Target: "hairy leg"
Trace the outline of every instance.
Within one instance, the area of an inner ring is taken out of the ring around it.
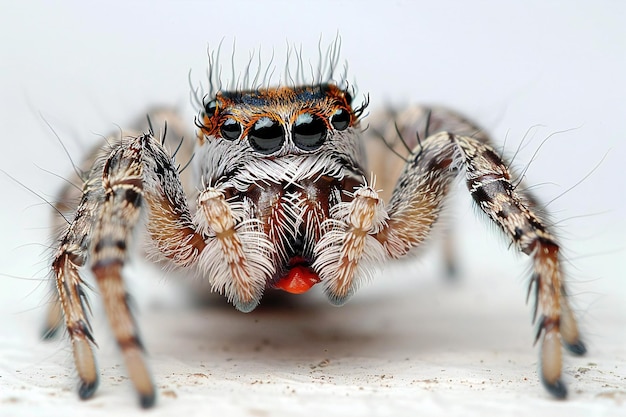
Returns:
[[[147,215],[146,228],[158,253],[163,258],[180,267],[197,267],[217,291],[226,293],[228,297],[240,310],[248,311],[258,304],[266,281],[273,274],[272,247],[258,222],[251,219],[252,211],[241,205],[227,203],[222,191],[209,187],[198,195],[196,216],[191,214],[174,159],[150,133],[134,138],[124,138],[109,146],[96,161],[85,184],[85,191],[74,218],[64,234],[53,263],[59,296],[74,351],[75,360],[81,382],[79,393],[83,399],[93,395],[97,382],[97,371],[91,345],[93,341],[86,318],[81,278],[78,271],[81,266],[90,265],[96,279],[113,333],[125,359],[130,378],[139,394],[141,406],[149,407],[155,403],[155,389],[143,357],[143,347],[127,301],[128,296],[124,287],[122,270],[130,253],[132,237],[145,211]]]
[[[559,254],[560,248],[555,238],[534,211],[538,204],[528,193],[516,190],[507,166],[491,146],[472,137],[456,135],[444,132],[430,137],[422,142],[408,161],[395,189],[388,208],[389,222],[376,236],[392,258],[400,257],[424,241],[440,214],[443,200],[453,179],[460,173],[464,176],[468,188],[475,202],[510,239],[519,251],[530,256],[533,263],[533,276],[531,281],[535,283],[537,306],[541,313],[537,338],[543,337],[541,345],[541,378],[546,388],[557,397],[565,397],[567,392],[560,378],[562,369],[561,350],[562,343],[574,354],[583,354],[586,350],[580,338],[576,321],[568,302]]]
[[[177,204],[175,221],[168,224],[161,223],[161,236],[172,236],[191,235],[187,240],[163,239],[160,243],[166,245],[176,241],[176,247],[163,250],[180,263],[189,262],[204,244],[203,238],[193,232],[184,194],[171,157],[166,153],[161,144],[148,134],[134,139],[125,138],[110,146],[96,161],[85,182],[83,196],[71,223],[63,235],[59,249],[54,257],[53,268],[56,278],[58,292],[73,350],[80,381],[79,395],[83,398],[89,398],[95,391],[97,383],[97,372],[92,347],[94,342],[87,319],[84,299],[83,282],[79,274],[79,268],[90,264],[103,298],[105,309],[115,336],[124,356],[133,382],[139,393],[142,406],[147,407],[154,403],[155,390],[142,356],[142,348],[137,329],[127,302],[127,296],[123,283],[121,271],[126,260],[133,230],[139,221],[144,200],[158,204],[160,211],[150,208],[151,218],[155,221],[172,213],[164,210],[170,204]]]
[[[368,160],[371,169],[376,175],[376,183],[379,195],[384,201],[389,202],[393,191],[406,163],[412,156],[413,149],[418,149],[420,141],[440,132],[453,132],[458,135],[469,136],[481,142],[487,143],[489,139],[485,131],[475,123],[464,116],[443,107],[414,105],[401,110],[387,109],[383,111],[374,112],[367,120],[368,126],[364,133]],[[454,224],[447,223],[442,230],[442,238],[443,258],[446,276],[452,279],[456,277],[458,269],[454,231]]]
[[[155,128],[160,130],[163,138],[163,145],[170,153],[175,155],[180,164],[187,165],[193,156],[194,142],[194,135],[186,130],[186,126],[181,117],[174,109],[156,108],[149,111],[147,116],[142,116],[126,129],[120,130],[116,135],[108,137],[92,149],[88,154],[75,168],[75,177],[68,180],[59,193],[54,205],[56,210],[53,214],[52,224],[55,230],[61,231],[67,229],[66,219],[73,219],[83,195],[94,189],[94,180],[98,180],[98,186],[100,186],[99,178],[102,174],[103,162],[96,164],[97,160],[102,158],[102,148],[108,143],[118,143],[125,137],[136,137],[142,132]],[[46,339],[54,337],[57,333],[63,321],[63,313],[59,296],[52,298],[48,307],[42,332],[42,337]],[[192,190],[191,183],[191,169],[185,169],[180,173],[180,177],[185,189]],[[93,167],[97,167],[97,172],[91,172]],[[53,288],[57,285],[52,280]],[[88,186],[89,180],[93,185]]]

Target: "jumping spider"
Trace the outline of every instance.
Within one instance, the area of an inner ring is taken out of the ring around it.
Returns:
[[[129,254],[131,234],[138,224],[144,226],[159,257],[178,267],[191,268],[209,281],[212,290],[224,294],[239,311],[249,312],[258,305],[264,292],[278,289],[301,294],[319,282],[332,304],[344,304],[378,264],[403,257],[426,240],[438,218],[455,177],[463,178],[475,203],[511,240],[516,249],[532,258],[532,286],[535,297],[535,320],[539,311],[537,340],[541,339],[540,370],[542,383],[551,394],[562,399],[568,393],[561,379],[561,346],[578,355],[586,353],[565,289],[557,240],[536,213],[541,207],[528,192],[519,189],[507,166],[482,129],[455,113],[443,108],[412,107],[403,112],[371,114],[367,130],[359,118],[368,103],[354,107],[353,90],[344,82],[333,82],[337,52],[333,50],[312,81],[286,82],[279,88],[244,77],[244,87],[221,88],[218,65],[210,58],[210,90],[198,100],[197,133],[193,152],[188,141],[181,141],[172,155],[166,148],[172,134],[156,138],[151,127],[147,133],[110,139],[87,162],[79,204],[70,206],[71,186],[64,190],[56,209],[72,217],[60,238],[52,263],[58,297],[49,311],[46,333],[53,333],[62,314],[70,338],[79,381],[79,396],[85,400],[94,394],[98,380],[81,267],[89,267],[95,276],[110,324],[143,407],[151,407],[155,401],[155,388],[144,359],[142,346],[128,303],[122,273]],[[182,173],[174,158],[178,152],[193,156],[194,184],[183,188],[191,170]],[[367,159],[374,165],[380,191],[374,187]],[[175,125],[177,115],[157,115]]]

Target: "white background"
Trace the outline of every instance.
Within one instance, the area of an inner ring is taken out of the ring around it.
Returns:
[[[193,110],[189,103],[188,72],[195,84],[204,80],[207,47],[236,42],[237,62],[246,63],[249,50],[276,51],[278,72],[286,42],[302,47],[306,59],[315,62],[320,35],[325,46],[340,34],[343,56],[361,93],[369,93],[372,108],[418,102],[446,104],[481,122],[512,155],[531,129],[513,165],[522,171],[533,158],[526,177],[552,213],[565,247],[572,292],[591,353],[586,358],[566,358],[566,376],[571,393],[569,402],[551,401],[538,385],[528,308],[524,306],[528,263],[506,251],[507,243],[476,217],[461,186],[455,218],[464,273],[458,285],[446,285],[436,261],[391,268],[340,311],[308,297],[302,309],[270,311],[244,315],[226,311],[187,310],[169,293],[177,291],[154,270],[140,271],[138,276],[157,275],[148,285],[132,284],[141,312],[140,319],[157,385],[162,392],[155,414],[179,412],[224,415],[283,415],[421,413],[428,415],[546,414],[597,415],[618,413],[626,404],[625,276],[623,238],[626,231],[624,118],[626,114],[626,6],[620,1],[543,1],[337,2],[319,1],[182,2],[0,2],[0,127],[2,146],[0,168],[50,201],[72,166],[44,119],[51,124],[75,159],[102,136],[133,120],[155,104],[177,105],[192,124]],[[49,209],[44,202],[1,173],[2,203],[0,215],[0,416],[9,415],[59,415],[109,415],[113,411],[135,412],[136,402],[98,307],[94,313],[103,377],[97,397],[86,403],[76,399],[70,356],[65,341],[42,344],[36,338],[47,294],[46,246],[50,244]]]

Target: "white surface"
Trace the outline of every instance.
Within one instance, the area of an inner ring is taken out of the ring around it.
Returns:
[[[472,220],[474,213],[461,189],[454,221],[460,225],[462,284],[448,286],[439,275],[437,260],[391,268],[339,310],[314,297],[304,297],[304,305],[243,315],[228,309],[190,309],[170,294],[179,292],[157,272],[137,265],[130,279],[140,310],[140,322],[160,396],[153,415],[370,415],[624,415],[626,404],[626,292],[624,258],[624,118],[626,87],[626,5],[613,1],[583,3],[531,1],[508,6],[500,2],[349,2],[263,2],[237,4],[193,2],[110,4],[2,2],[0,17],[0,129],[4,136],[0,167],[50,200],[63,181],[46,171],[66,176],[71,164],[38,113],[51,123],[75,158],[101,135],[136,118],[152,104],[178,104],[189,116],[187,73],[191,68],[193,81],[204,79],[207,46],[236,39],[240,61],[246,61],[249,48],[283,51],[286,39],[299,45],[315,60],[319,35],[328,41],[341,34],[344,56],[362,93],[369,92],[373,108],[387,103],[434,102],[456,107],[487,127],[512,155],[531,126],[540,125],[515,159],[521,170],[538,153],[526,176],[544,202],[565,194],[549,204],[567,252],[571,289],[591,353],[585,358],[565,357],[570,399],[564,403],[551,400],[538,384],[528,309],[524,304],[527,263],[509,253],[492,228]],[[0,270],[4,275],[0,282],[0,415],[102,415],[139,413],[134,395],[98,307],[94,318],[102,379],[95,399],[79,402],[67,342],[40,343],[37,336],[47,294],[45,246],[49,244],[49,208],[11,180],[2,176]],[[599,167],[583,183],[576,185],[599,163]]]

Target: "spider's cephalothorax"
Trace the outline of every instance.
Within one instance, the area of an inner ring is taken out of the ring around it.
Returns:
[[[214,274],[209,278],[218,291],[224,290],[240,310],[248,311],[257,304],[265,287],[280,288],[293,293],[302,293],[325,277],[332,280],[328,258],[336,255],[320,246],[325,229],[332,230],[336,225],[331,220],[336,211],[353,201],[354,195],[377,194],[365,184],[366,171],[364,147],[357,122],[363,107],[353,110],[351,95],[332,84],[315,85],[218,94],[206,104],[197,122],[199,129],[199,145],[196,151],[197,168],[203,181],[202,188],[209,188],[224,198],[241,224],[249,225],[247,231],[241,231],[238,243],[227,247],[238,248],[240,244],[246,253],[253,254],[259,267],[239,271],[255,278],[241,277],[242,288],[232,285],[232,268],[217,269],[224,275]],[[338,303],[350,295],[352,284],[343,282],[341,291],[333,291],[332,283],[326,282],[330,298]],[[375,221],[380,224],[386,218],[381,204],[376,204]],[[367,250],[383,253],[367,246]]]
[[[319,283],[333,304],[343,304],[375,267],[387,260],[399,258],[424,243],[441,214],[442,206],[454,179],[461,176],[478,207],[508,236],[517,250],[532,257],[537,339],[541,339],[541,379],[548,390],[559,398],[567,393],[561,379],[561,346],[579,355],[586,352],[565,290],[557,241],[545,223],[535,213],[539,205],[528,193],[518,190],[506,164],[482,131],[461,116],[443,108],[412,107],[402,112],[380,112],[370,117],[368,130],[359,126],[359,118],[365,106],[353,108],[350,91],[330,81],[292,86],[214,90],[214,78],[210,78],[211,89],[199,109],[195,150],[173,138],[172,131],[182,132],[177,115],[166,111],[151,113],[153,121],[166,119],[175,129],[158,140],[151,129],[145,134],[110,139],[90,160],[78,206],[68,206],[73,188],[66,187],[56,208],[73,219],[62,233],[52,266],[59,297],[50,310],[46,334],[54,333],[61,310],[72,344],[74,358],[80,381],[79,394],[83,399],[93,395],[98,381],[88,309],[79,268],[89,266],[96,279],[110,323],[143,406],[152,406],[156,392],[146,365],[122,277],[134,228],[145,224],[152,245],[161,258],[180,268],[191,268],[210,283],[213,290],[224,294],[241,311],[251,311],[259,302],[265,290],[280,289],[299,294]],[[194,154],[196,181],[185,188],[198,193],[185,193],[183,184],[191,181],[188,169],[181,173],[174,157]],[[331,73],[336,63],[335,50],[331,50]],[[376,176],[378,189],[367,179]],[[177,147],[172,155],[165,147]]]

